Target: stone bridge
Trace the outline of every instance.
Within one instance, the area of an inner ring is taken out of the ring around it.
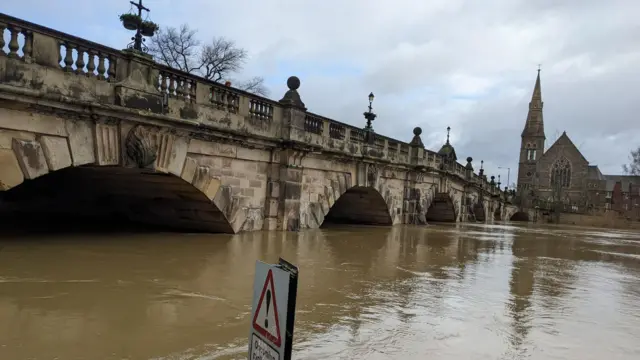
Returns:
[[[287,93],[277,102],[155,63],[149,56],[128,50],[120,51],[0,13],[0,122],[0,216],[36,221],[42,219],[100,217],[114,217],[142,223],[196,231],[232,233],[257,230],[295,230],[320,227],[325,221],[380,225],[425,224],[430,221],[488,221],[508,219],[518,210],[497,183],[474,171],[471,157],[461,166],[449,140],[438,153],[424,148],[420,128],[415,128],[410,142],[393,139],[308,112],[301,98],[300,79],[289,77]]]

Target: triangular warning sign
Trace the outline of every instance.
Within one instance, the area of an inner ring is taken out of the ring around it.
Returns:
[[[256,331],[278,347],[281,347],[281,339],[278,315],[272,270],[270,269],[267,275],[257,306],[253,320],[253,327]]]

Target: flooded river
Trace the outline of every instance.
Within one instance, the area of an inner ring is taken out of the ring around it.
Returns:
[[[294,345],[295,359],[640,359],[640,234],[579,228],[496,225],[438,225],[427,227],[398,226],[391,228],[349,227],[294,233],[250,233],[233,236],[192,234],[79,235],[40,235],[18,240],[6,236],[0,240],[0,360],[25,359],[246,359],[254,260],[277,262],[279,255],[301,268]]]

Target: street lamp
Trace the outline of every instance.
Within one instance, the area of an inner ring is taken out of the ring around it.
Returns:
[[[368,97],[369,102],[368,111],[364,112],[364,116],[367,121],[367,123],[365,129],[367,131],[373,131],[372,122],[377,116],[376,114],[372,112],[372,103],[374,99],[374,94],[370,93]]]
[[[508,167],[498,167],[498,169],[506,169],[508,170],[507,185],[508,187],[510,184],[510,168]]]

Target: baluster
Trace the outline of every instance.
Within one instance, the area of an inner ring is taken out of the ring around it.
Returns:
[[[4,51],[5,42],[4,39],[4,32],[6,28],[6,25],[2,23],[0,23],[0,56],[2,56],[6,55]]]
[[[116,60],[114,56],[110,55],[108,57],[109,62],[108,73],[108,81],[112,82],[116,81]]]
[[[21,31],[21,29],[14,25],[9,25],[10,34],[9,49],[8,57],[16,59],[19,58],[18,51],[19,49],[18,36]]]
[[[196,102],[197,92],[197,81],[193,80],[191,80],[190,95],[190,99],[192,103],[194,103]]]
[[[254,117],[254,101],[252,98],[249,103],[249,110],[250,116]]]
[[[161,74],[160,72],[160,77],[161,81],[160,86],[160,90],[163,95],[167,93],[167,74],[163,72]]]
[[[64,42],[63,41],[59,41],[58,44],[58,63],[60,67],[60,68],[64,68],[63,67],[61,63],[63,59],[62,54],[62,47],[64,46]]]
[[[24,30],[23,33],[25,39],[25,43],[23,47],[23,50],[25,61],[30,62],[32,58],[33,54],[33,34],[32,32],[28,30]]]
[[[86,73],[87,77],[91,77],[95,76],[95,57],[96,53],[95,50],[88,49],[88,53],[87,74]]]
[[[76,74],[84,74],[84,65],[85,67],[84,56],[85,51],[83,48],[79,47],[77,49],[76,69]]]
[[[175,78],[176,76],[173,74],[169,74],[170,78],[169,89],[169,95],[172,96],[174,95],[176,89]]]
[[[73,49],[76,47],[72,44],[68,43],[65,44],[66,52],[64,62],[65,62],[65,66],[64,70],[70,72],[68,71],[73,71],[72,64],[73,66]]]
[[[177,77],[177,86],[176,91],[178,98],[182,99],[183,98],[184,98],[185,93],[184,82],[185,84],[185,79],[181,77]]]
[[[240,100],[240,96],[238,94],[234,94],[233,97],[233,113],[238,113],[239,109]]]
[[[98,72],[97,79],[102,80],[106,79],[105,74],[106,70],[105,63],[105,55],[101,53],[98,53],[98,65],[97,72]]]
[[[273,107],[274,106],[270,105],[268,107],[268,116],[269,120],[272,120],[273,118]]]

